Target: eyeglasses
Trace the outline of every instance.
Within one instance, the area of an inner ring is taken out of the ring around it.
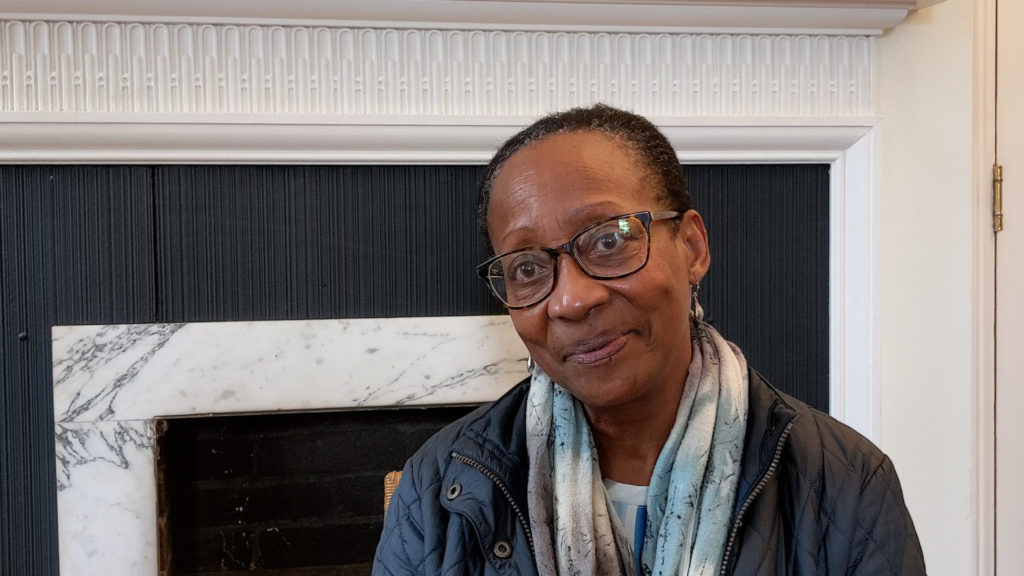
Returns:
[[[625,277],[642,269],[648,261],[650,249],[650,226],[652,222],[679,218],[682,214],[676,211],[644,211],[614,217],[588,226],[576,234],[566,243],[553,248],[525,248],[494,256],[477,267],[477,274],[487,282],[494,295],[509,309],[519,309],[538,303],[551,293],[557,281],[557,259],[563,253],[571,256],[581,270],[591,278],[605,280]]]

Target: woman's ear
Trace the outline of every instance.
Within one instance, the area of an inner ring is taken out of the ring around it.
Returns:
[[[700,214],[696,210],[692,209],[685,213],[680,225],[679,238],[685,245],[689,251],[691,256],[689,264],[689,282],[692,284],[700,282],[710,267],[710,253],[708,244],[706,227]]]

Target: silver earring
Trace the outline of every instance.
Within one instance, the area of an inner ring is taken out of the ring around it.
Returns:
[[[526,360],[527,368],[528,372],[532,373],[535,366],[535,363],[531,356],[528,356]]]
[[[694,283],[690,284],[690,316],[698,322],[702,321],[704,317],[704,311],[700,304],[698,299],[700,287],[699,281]]]

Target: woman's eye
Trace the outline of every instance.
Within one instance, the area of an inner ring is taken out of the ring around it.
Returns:
[[[534,262],[527,262],[516,265],[513,271],[515,279],[524,280],[534,277],[537,273],[537,268]]]
[[[618,231],[606,234],[599,237],[596,242],[596,248],[603,251],[609,251],[614,250],[622,246],[625,241],[625,238]]]
[[[634,239],[635,233],[634,228],[629,221],[623,220],[614,221],[595,230],[593,234],[585,243],[582,247],[591,253],[598,254],[616,251],[624,247],[624,245]]]
[[[546,273],[546,266],[534,257],[530,256],[523,256],[512,261],[507,268],[507,276],[510,281],[516,283],[527,283],[540,277]]]

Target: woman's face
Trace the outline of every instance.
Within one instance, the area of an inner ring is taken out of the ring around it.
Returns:
[[[591,410],[639,404],[682,389],[690,359],[689,311],[689,284],[703,277],[709,262],[704,224],[695,211],[689,211],[677,229],[671,221],[652,222],[650,256],[646,267],[625,278],[598,281],[585,275],[569,255],[562,255],[557,262],[557,282],[550,296],[531,307],[510,311],[512,322],[536,363]],[[658,198],[658,181],[631,150],[610,137],[594,132],[578,132],[547,137],[522,149],[507,160],[494,183],[488,212],[489,232],[497,254],[524,247],[552,247],[562,244],[586,226],[614,216],[646,210],[666,210],[671,208]]]

